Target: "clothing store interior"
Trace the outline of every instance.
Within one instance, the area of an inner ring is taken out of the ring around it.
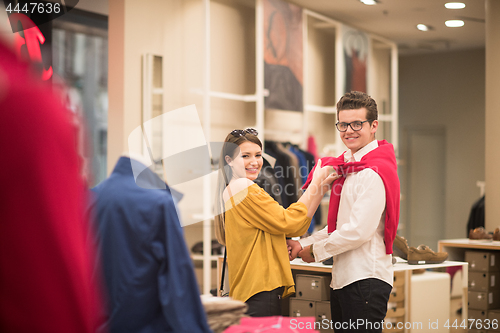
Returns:
[[[500,82],[500,0],[340,0],[53,0],[37,1],[5,0],[0,5],[0,143],[4,153],[0,237],[0,331],[7,332],[338,332],[500,332],[500,261]]]

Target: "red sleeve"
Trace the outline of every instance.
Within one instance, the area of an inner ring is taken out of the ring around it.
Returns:
[[[93,278],[95,253],[90,246],[88,221],[83,218],[84,197],[84,187],[79,171],[75,132],[70,124],[67,112],[50,94],[50,89],[33,80],[9,50],[0,44],[0,146],[2,171],[0,175],[1,192],[0,197],[0,326],[4,332],[88,333],[96,331],[102,309],[98,283]]]

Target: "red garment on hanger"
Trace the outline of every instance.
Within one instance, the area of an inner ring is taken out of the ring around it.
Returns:
[[[51,89],[34,76],[27,64],[22,62],[0,41],[0,161],[2,168],[0,174],[0,324],[1,332],[95,333],[102,319],[103,309],[99,292],[101,287],[93,274],[95,270],[95,254],[88,222],[84,215],[85,195],[86,190],[80,175],[75,128],[70,124],[70,115],[52,95]]]
[[[307,151],[313,155],[314,157],[315,162],[317,162],[318,158],[317,145],[315,139],[316,138],[312,135],[309,135],[307,143]]]
[[[386,248],[386,253],[391,255],[394,240],[396,235],[400,211],[400,184],[397,172],[397,165],[393,145],[384,140],[378,140],[379,147],[371,151],[362,157],[361,161],[357,162],[350,162],[346,163],[344,159],[344,153],[338,157],[326,157],[321,159],[323,166],[333,166],[341,177],[334,181],[332,188],[329,207],[328,220],[328,233],[335,231],[340,200],[341,189],[348,173],[358,172],[364,169],[369,168],[378,173],[384,183],[386,195],[385,226],[384,237]],[[307,188],[311,181],[314,169],[310,172],[303,189]]]

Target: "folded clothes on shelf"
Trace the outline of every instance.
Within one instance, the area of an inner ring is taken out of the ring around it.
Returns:
[[[228,297],[215,297],[202,295],[201,300],[206,313],[209,326],[214,333],[220,333],[230,326],[239,324],[241,319],[247,311],[248,306],[244,302],[232,299]]]

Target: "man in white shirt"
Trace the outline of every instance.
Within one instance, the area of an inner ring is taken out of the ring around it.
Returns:
[[[342,140],[348,149],[340,158],[334,158],[347,166],[364,165],[355,169],[347,169],[344,183],[332,188],[332,197],[336,191],[340,198],[337,211],[332,213],[332,201],[330,205],[329,219],[330,233],[327,227],[309,237],[296,241],[288,240],[292,260],[298,255],[306,262],[323,261],[333,256],[331,301],[332,325],[336,332],[381,332],[387,309],[387,304],[393,284],[392,245],[396,232],[399,215],[399,184],[393,146],[384,141],[374,140],[378,125],[378,115],[376,102],[367,94],[358,92],[345,93],[337,104],[338,129]],[[380,151],[386,151],[381,156],[384,166],[379,168],[371,157]],[[390,220],[385,215],[390,212]],[[390,161],[386,164],[386,156]]]

